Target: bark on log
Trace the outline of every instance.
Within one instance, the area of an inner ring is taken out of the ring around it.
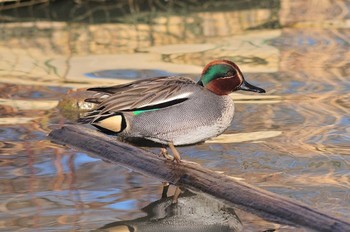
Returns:
[[[204,192],[224,201],[232,205],[254,213],[266,219],[289,224],[306,227],[318,231],[350,231],[350,223],[341,220],[321,212],[303,204],[282,196],[252,186],[219,173],[212,171],[194,163],[184,161],[179,164],[166,160],[151,152],[119,141],[113,138],[94,130],[78,125],[68,125],[52,131],[49,136],[53,141],[81,150],[105,160],[125,166],[143,174],[154,177],[161,180],[196,191]]]

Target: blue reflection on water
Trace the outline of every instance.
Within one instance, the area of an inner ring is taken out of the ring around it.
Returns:
[[[91,157],[84,153],[78,152],[77,152],[74,160],[74,164],[77,168],[78,167],[83,164],[93,162],[100,161],[100,159]]]
[[[125,210],[136,209],[137,207],[136,202],[137,204],[136,200],[127,200],[125,201],[119,202],[112,204],[108,205],[107,208],[110,208],[120,210]]]
[[[146,69],[140,70],[120,69],[116,69],[114,70],[102,70],[89,73],[85,73],[85,76],[91,78],[109,78],[113,79],[118,78],[130,79],[132,80],[145,78],[154,77],[165,76],[174,75],[171,73],[166,71],[160,70]]]

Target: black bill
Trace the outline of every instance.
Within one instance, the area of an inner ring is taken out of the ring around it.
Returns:
[[[238,87],[237,90],[250,91],[259,93],[263,93],[267,92],[263,89],[250,84],[244,80],[244,81],[241,86]]]

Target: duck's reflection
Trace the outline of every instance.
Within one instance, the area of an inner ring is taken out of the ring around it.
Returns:
[[[183,231],[190,232],[216,232],[239,231],[243,228],[239,219],[232,208],[228,207],[214,199],[209,198],[200,194],[195,194],[187,190],[185,190],[179,197],[176,204],[173,203],[173,197],[168,197],[164,196],[159,200],[153,202],[142,209],[147,215],[147,216],[133,220],[125,221],[120,221],[108,224],[99,229],[95,230],[97,232],[146,232],[150,231],[155,232],[178,232]]]

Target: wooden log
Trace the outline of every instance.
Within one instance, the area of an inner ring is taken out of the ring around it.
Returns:
[[[288,224],[310,228],[319,231],[350,231],[350,223],[318,211],[308,206],[285,197],[252,186],[222,174],[212,171],[192,162],[183,161],[179,164],[166,160],[151,152],[119,141],[113,138],[94,130],[78,125],[68,125],[52,131],[49,136],[53,141],[84,151],[92,155],[97,156],[105,160],[128,167],[136,171],[176,185],[184,187],[194,191],[199,191],[211,195],[232,205],[254,213],[268,220],[272,220],[279,223]]]

